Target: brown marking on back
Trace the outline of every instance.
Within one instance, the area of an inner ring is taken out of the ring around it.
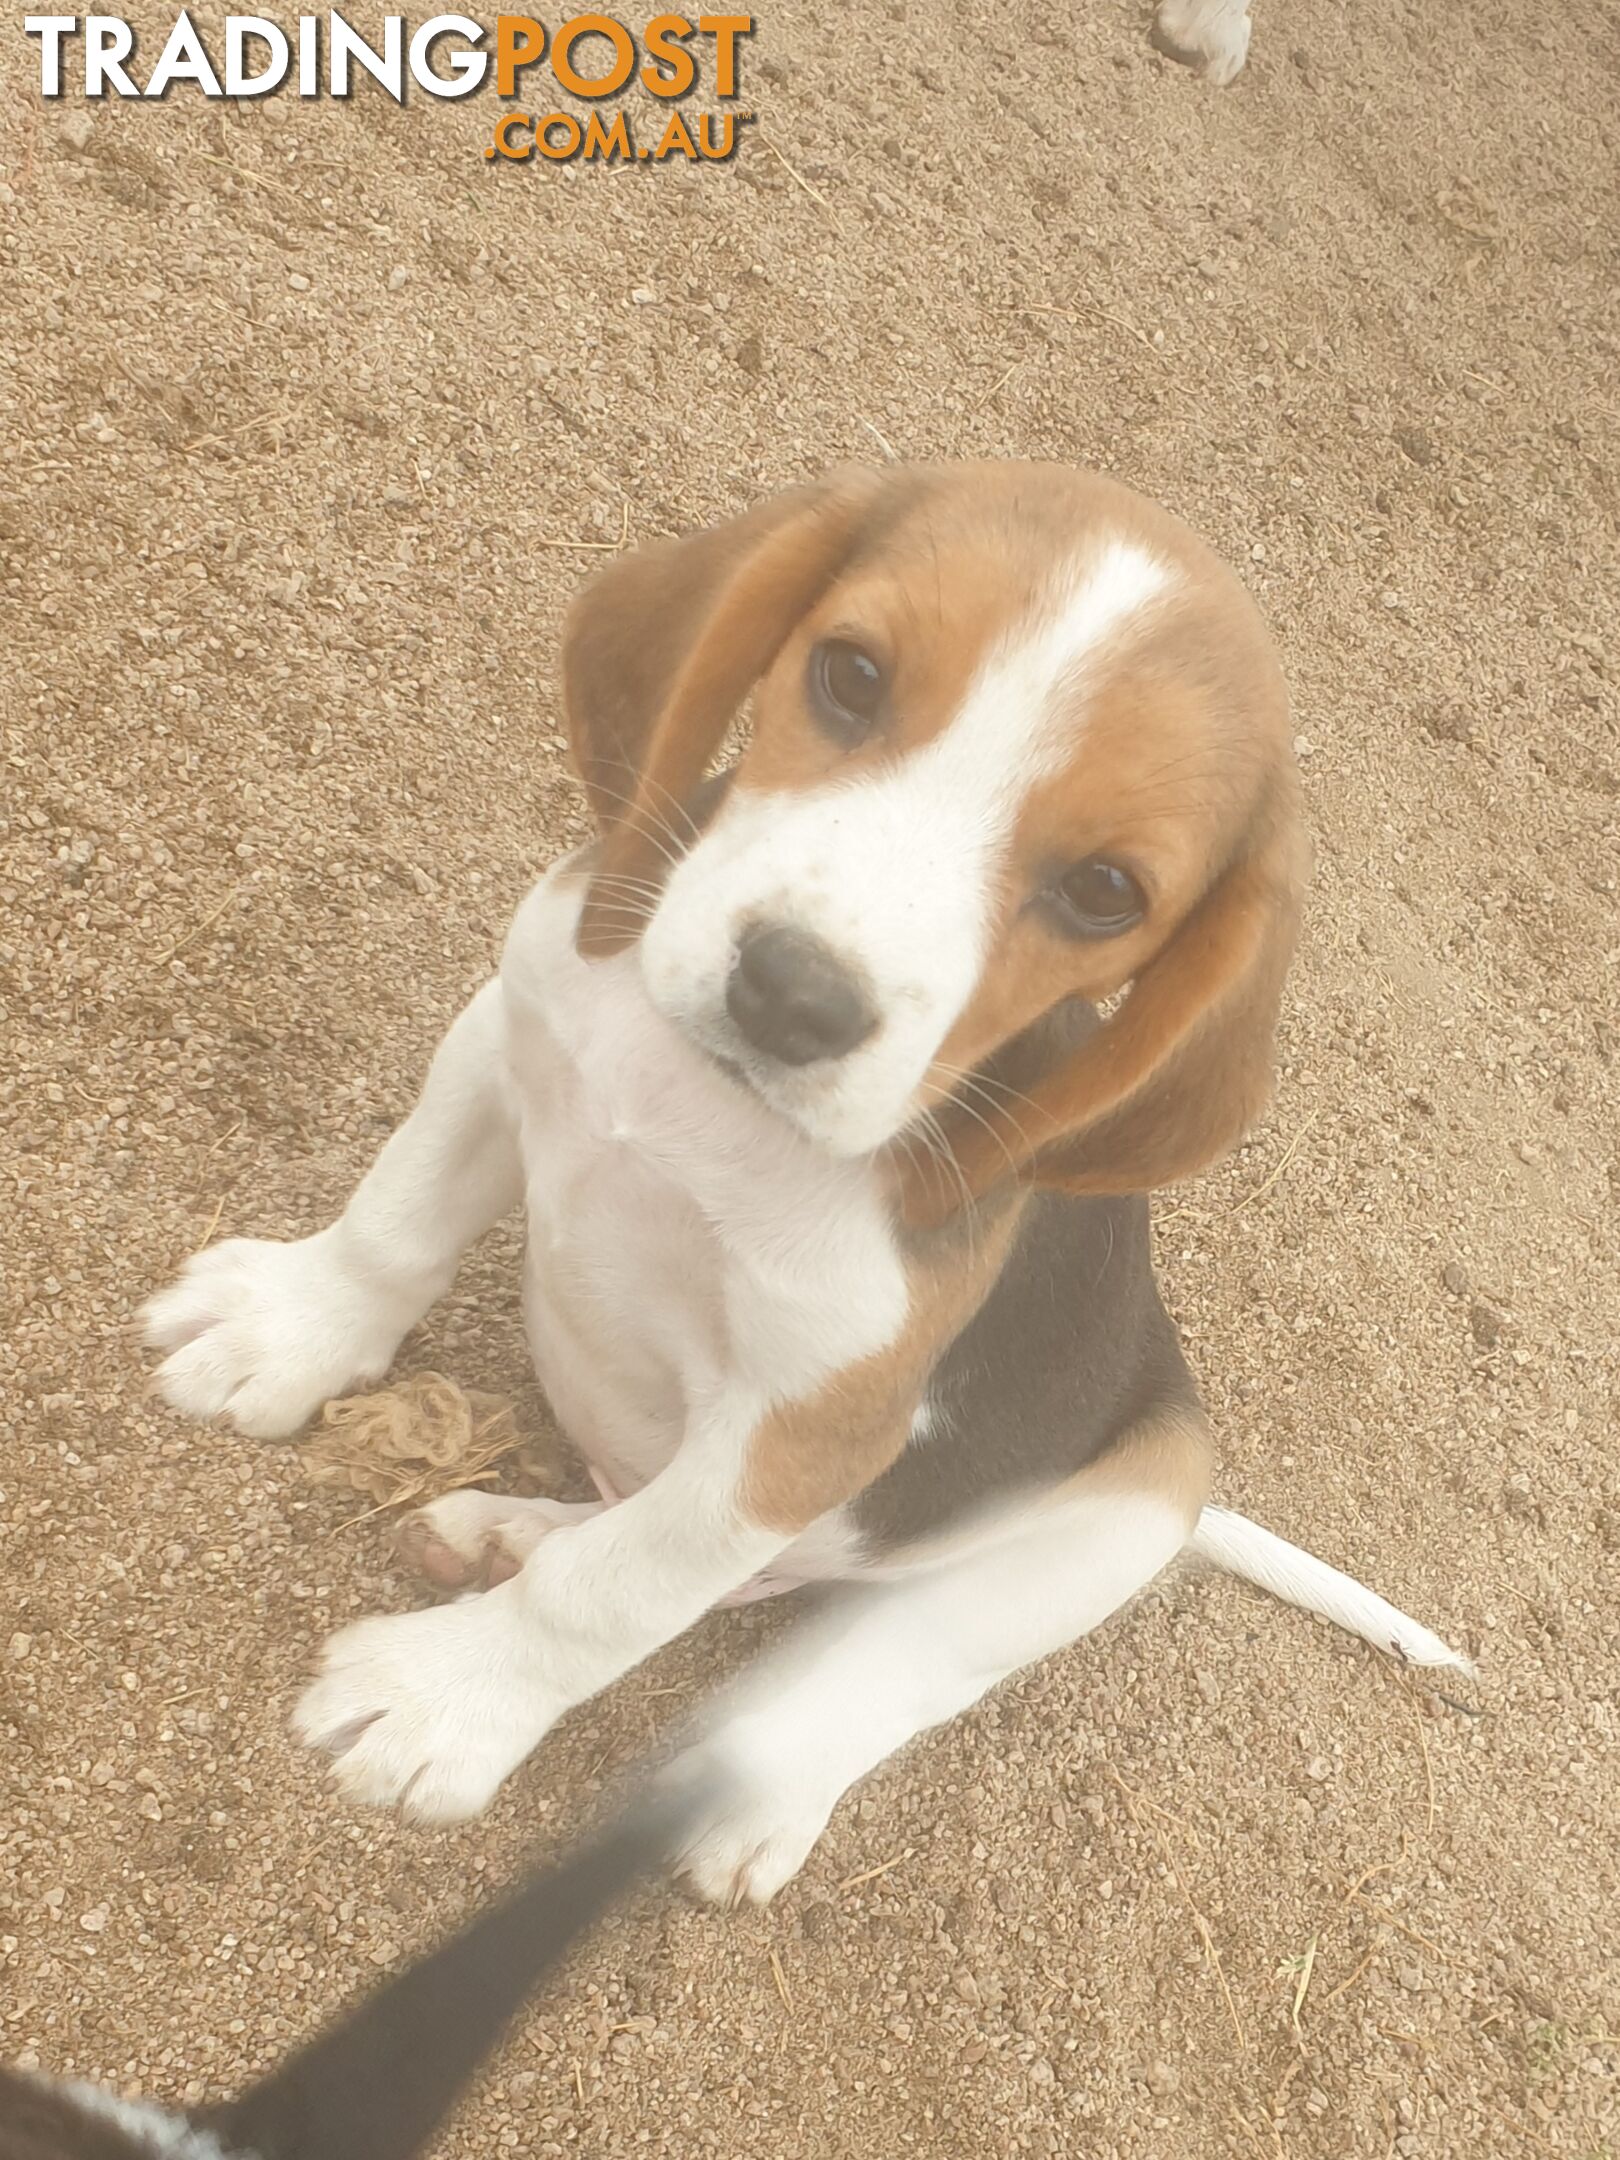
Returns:
[[[954,1218],[945,1232],[920,1239],[908,1259],[909,1305],[905,1321],[892,1344],[833,1375],[811,1395],[772,1410],[748,1439],[739,1502],[747,1518],[783,1536],[796,1536],[822,1515],[848,1501],[882,1473],[906,1445],[912,1420],[938,1358],[986,1298],[1002,1268],[1022,1211],[1022,1197]]]
[[[1043,1497],[1043,1506],[1061,1505],[1078,1498],[1104,1494],[1156,1494],[1183,1515],[1189,1535],[1209,1495],[1214,1459],[1213,1441],[1206,1416],[1196,1404],[1159,1410],[1120,1436],[1108,1450]]]

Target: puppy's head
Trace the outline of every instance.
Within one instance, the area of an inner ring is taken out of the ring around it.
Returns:
[[[604,955],[639,941],[639,963],[654,1006],[777,1111],[835,1155],[864,1155],[890,1145],[909,1215],[934,1219],[1010,1174],[1083,1192],[1148,1188],[1201,1167],[1242,1134],[1268,1090],[1277,1001],[1296,925],[1303,861],[1284,687],[1265,631],[1240,584],[1178,522],[1121,487],[1058,467],[1009,464],[842,472],[715,529],[630,554],[585,590],[564,641],[570,739],[604,837],[579,932],[583,952]],[[1073,999],[1104,1004],[1124,994],[1104,1025],[1077,1046],[1031,1058],[1043,1018]],[[703,777],[750,691],[753,734],[706,816]]]

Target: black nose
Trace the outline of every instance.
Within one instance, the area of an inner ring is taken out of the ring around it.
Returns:
[[[743,1037],[756,1048],[790,1065],[847,1055],[872,1032],[877,1020],[859,983],[831,949],[811,935],[787,927],[754,927],[744,932],[727,989],[727,1011]]]

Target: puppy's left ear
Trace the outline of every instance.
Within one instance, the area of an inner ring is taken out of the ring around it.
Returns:
[[[1235,858],[1136,979],[1118,1009],[1057,1066],[1020,1081],[1018,1097],[951,1136],[968,1192],[977,1195],[1005,1176],[1010,1161],[1028,1184],[1080,1194],[1116,1194],[1152,1190],[1204,1169],[1238,1143],[1270,1096],[1281,990],[1296,939],[1309,854],[1292,771],[1275,779]],[[906,1214],[919,1222],[940,1219],[942,1191],[924,1164],[905,1185]]]

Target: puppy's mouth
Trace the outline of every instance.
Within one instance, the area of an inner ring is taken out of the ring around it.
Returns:
[[[713,1064],[731,1081],[757,1098],[760,1092],[742,1065],[735,1057],[719,1050],[705,1049],[705,1053]]]
[[[723,1028],[710,1035],[695,1031],[688,1038],[709,1064],[763,1113],[819,1151],[846,1161],[876,1153],[887,1146],[908,1121],[904,1116],[881,1132],[845,1138],[846,1118],[832,1064],[800,1066],[777,1064],[739,1045],[722,1043]]]
[[[800,1109],[793,1096],[806,1090],[802,1069],[776,1065],[737,1040],[724,1015],[706,1015],[681,1027],[687,1040],[706,1062],[758,1107],[797,1131],[807,1131]],[[800,1082],[797,1091],[791,1085],[796,1078]]]
[[[889,1129],[871,1139],[840,1140],[840,1133],[849,1120],[844,1098],[853,1078],[845,1060],[831,1056],[800,1060],[780,1059],[745,1039],[722,1002],[710,996],[698,1001],[653,1002],[700,1060],[762,1111],[815,1146],[837,1156],[865,1154],[888,1142]]]
[[[688,1044],[711,1066],[755,1101],[782,1114],[770,1094],[767,1074],[751,1069],[747,1050],[736,1039],[723,1014],[703,1012],[683,1015],[675,1019],[675,1025]]]

